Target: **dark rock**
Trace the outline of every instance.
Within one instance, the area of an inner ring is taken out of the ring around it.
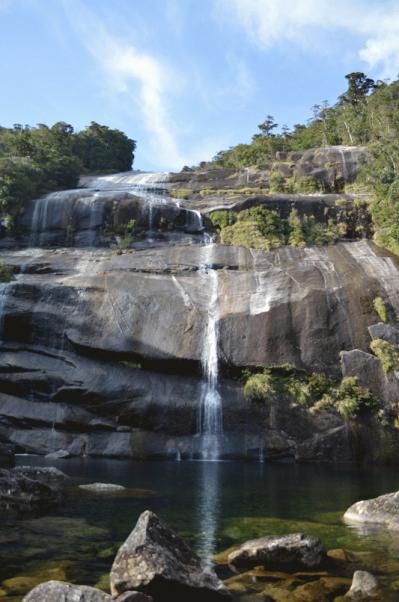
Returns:
[[[371,336],[373,340],[378,339],[382,339],[394,345],[399,345],[399,330],[394,325],[380,322],[379,323],[371,325],[368,329]]]
[[[198,558],[190,549],[176,534],[161,523],[156,515],[151,512],[147,511],[140,516],[134,529],[126,541],[118,551],[111,570],[110,578],[112,595],[115,597],[128,590],[139,590],[153,597],[155,601],[171,600],[178,602],[207,600],[213,601],[230,599],[228,591],[219,580],[211,568]]]
[[[0,469],[0,502],[1,506],[7,509],[24,510],[29,510],[33,507],[39,506],[43,507],[55,504],[59,499],[60,490],[59,477],[49,473],[27,469],[25,473],[23,470],[12,470]]]
[[[354,572],[352,584],[349,590],[345,596],[345,598],[349,598],[353,600],[364,600],[372,598],[378,595],[378,591],[379,585],[377,580],[371,573],[364,571],[359,570]]]
[[[373,393],[377,399],[383,400],[388,408],[392,403],[396,403],[399,398],[399,380],[393,371],[390,375],[385,374],[378,358],[371,354],[358,349],[352,349],[354,350],[341,352],[341,360],[342,372],[343,376],[353,376],[357,377],[359,385]]]
[[[112,602],[112,596],[94,588],[85,586],[78,586],[63,582],[57,581],[48,581],[36,587],[28,594],[23,598],[23,602],[108,602]],[[139,599],[137,602],[141,602]]]
[[[114,598],[115,602],[153,602],[153,598],[141,592],[133,591],[129,591],[122,594],[116,598]]]
[[[344,515],[344,520],[349,523],[376,525],[396,531],[399,530],[399,491],[379,496],[376,498],[357,502],[348,508]]]
[[[350,462],[353,457],[352,441],[349,435],[348,426],[344,425],[335,426],[323,432],[317,433],[297,445],[295,455],[295,459],[299,462],[324,462],[327,458],[332,462]]]
[[[28,477],[34,480],[38,480],[52,486],[60,487],[64,485],[69,478],[69,476],[60,470],[54,467],[47,467],[25,466],[18,466],[12,469],[12,474],[20,475]]]
[[[326,551],[318,538],[300,533],[282,536],[276,536],[264,537],[248,541],[241,545],[239,549],[230,553],[228,557],[228,562],[230,566],[239,571],[244,571],[262,565],[268,569],[283,570],[293,569],[293,570],[319,568],[326,556]]]

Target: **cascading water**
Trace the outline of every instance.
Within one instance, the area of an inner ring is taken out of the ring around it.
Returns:
[[[220,455],[220,443],[223,430],[222,407],[221,397],[218,388],[218,312],[219,308],[218,297],[218,272],[212,266],[212,257],[214,245],[212,241],[203,247],[205,254],[204,260],[200,267],[200,274],[207,279],[207,287],[210,292],[210,297],[207,310],[207,319],[203,339],[203,344],[201,361],[204,378],[200,403],[198,423],[198,430],[200,437],[200,455],[203,460],[216,461]]]
[[[3,340],[4,330],[5,308],[7,301],[8,294],[13,283],[0,283],[0,340]]]
[[[86,186],[104,191],[108,190],[117,191],[127,191],[141,198],[145,201],[147,211],[148,229],[151,235],[154,230],[154,207],[161,206],[166,204],[171,201],[165,194],[165,186],[169,178],[169,172],[154,173],[150,172],[127,172],[98,177],[87,181]]]

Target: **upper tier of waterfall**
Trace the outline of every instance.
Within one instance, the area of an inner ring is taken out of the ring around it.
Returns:
[[[123,172],[101,176],[91,177],[83,177],[81,180],[81,185],[86,188],[92,188],[100,190],[130,190],[134,189],[141,190],[149,190],[154,191],[164,189],[169,179],[169,172],[151,172],[131,171],[129,172]]]
[[[116,237],[121,234],[128,223],[134,220],[138,234],[135,238],[142,241],[147,231],[147,242],[152,242],[155,237],[183,241],[182,232],[187,242],[197,242],[196,234],[203,233],[202,215],[197,211],[181,206],[180,202],[169,195],[167,189],[168,173],[136,172],[126,172],[96,177],[84,177],[81,183],[82,187],[78,189],[52,192],[32,202],[24,218],[30,246],[71,246],[80,247],[107,246],[119,242]]]

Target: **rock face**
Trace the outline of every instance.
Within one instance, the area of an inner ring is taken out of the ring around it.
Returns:
[[[326,557],[326,552],[320,540],[315,537],[299,533],[277,537],[273,536],[260,538],[248,541],[241,545],[239,549],[229,554],[228,558],[228,562],[230,566],[239,571],[244,571],[259,566],[263,566],[268,569],[281,570],[294,570],[318,568]]]
[[[211,188],[220,190],[233,189],[241,189],[247,187],[257,187],[268,189],[270,173],[279,173],[287,177],[302,177],[311,176],[327,189],[332,189],[340,184],[353,182],[366,155],[366,149],[362,147],[329,146],[331,147],[316,148],[300,152],[277,153],[275,161],[253,168],[234,169],[236,168],[202,169],[171,174],[168,183],[196,191]]]
[[[311,458],[310,448],[319,450],[318,456],[330,458],[331,442],[338,436],[346,459],[350,460],[351,448],[347,432],[340,421],[333,417],[320,428],[305,412],[282,405],[271,412],[269,407],[256,407],[243,399],[240,382],[229,379],[229,373],[238,374],[244,367],[289,363],[308,370],[340,374],[339,352],[356,348],[366,354],[370,343],[368,327],[377,321],[372,302],[377,295],[389,296],[399,309],[399,273],[393,260],[365,241],[320,248],[283,248],[270,253],[216,245],[212,247],[171,245],[117,255],[106,249],[15,250],[1,253],[1,259],[16,269],[17,280],[6,285],[2,299],[2,339],[0,363],[0,420],[9,443],[18,450],[44,454],[64,450],[71,455],[99,455],[131,457],[175,457],[179,448],[182,457],[196,456],[196,424],[202,382],[199,376],[207,311],[210,300],[209,277],[198,268],[208,260],[218,272],[218,352],[221,371],[220,390],[224,416],[223,454],[228,457],[258,457],[261,445],[269,458]],[[367,355],[380,371],[378,360]]]
[[[111,592],[114,597],[130,590],[138,590],[152,596],[156,602],[166,600],[181,602],[188,600],[198,601],[205,600],[209,601],[226,600],[230,597],[228,591],[219,580],[211,568],[201,561],[177,535],[161,523],[154,513],[147,511],[140,516],[134,529],[126,541],[119,550],[113,564],[110,576]]]
[[[396,531],[399,530],[399,491],[392,493],[386,494],[373,499],[357,502],[350,507],[344,514],[344,520],[349,523],[369,525],[375,525]]]
[[[112,597],[101,591],[91,587],[81,586],[77,586],[67,583],[56,581],[48,581],[34,588],[28,595],[23,598],[23,602],[62,602],[89,602],[112,602]],[[137,602],[141,602],[139,599]]]
[[[369,353],[370,334],[377,337],[374,298],[381,295],[393,313],[399,310],[399,272],[394,259],[365,240],[325,247],[283,248],[267,253],[238,247],[204,244],[201,233],[207,222],[206,213],[224,204],[237,210],[265,202],[287,216],[294,202],[304,214],[315,215],[319,222],[338,210],[337,195],[282,195],[274,197],[245,193],[231,201],[222,193],[214,201],[198,192],[205,187],[260,188],[263,169],[231,173],[231,169],[173,174],[166,183],[164,175],[118,174],[85,181],[86,188],[54,193],[32,203],[21,217],[16,238],[0,237],[0,259],[15,272],[15,281],[0,284],[0,458],[10,462],[15,451],[48,455],[55,460],[79,455],[138,458],[198,458],[201,439],[196,436],[203,385],[202,370],[207,329],[216,281],[217,311],[215,326],[219,376],[218,389],[223,411],[223,435],[220,439],[221,456],[231,458],[350,461],[358,458],[358,438],[334,412],[325,412],[320,420],[283,399],[267,405],[249,403],[243,396],[240,376],[244,368],[290,363],[309,372],[326,372],[333,376],[354,374],[389,406],[398,400],[399,388],[395,379],[385,377],[378,360]],[[276,163],[306,172],[335,164],[335,177],[342,175],[344,165],[350,178],[363,151],[334,148],[276,157]],[[133,249],[113,248],[124,226],[133,218],[139,225],[139,234]],[[177,184],[197,190],[196,199],[174,199],[161,193]],[[388,459],[398,458],[399,437],[392,431]],[[381,338],[395,335],[377,324]],[[144,178],[148,187],[144,194],[136,185]],[[353,208],[353,200],[347,195],[343,202]],[[381,459],[380,448],[372,458]]]

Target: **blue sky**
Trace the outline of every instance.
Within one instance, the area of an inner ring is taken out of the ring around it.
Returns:
[[[399,72],[399,1],[393,0],[187,0],[0,0],[0,125],[48,123],[65,120],[79,130],[93,120],[121,129],[138,141],[135,168],[169,170],[210,158],[219,150],[250,139],[258,124],[270,113],[280,125],[304,122],[311,115],[311,106],[326,99],[333,103],[345,87],[344,74],[359,69],[376,78],[396,78]]]

